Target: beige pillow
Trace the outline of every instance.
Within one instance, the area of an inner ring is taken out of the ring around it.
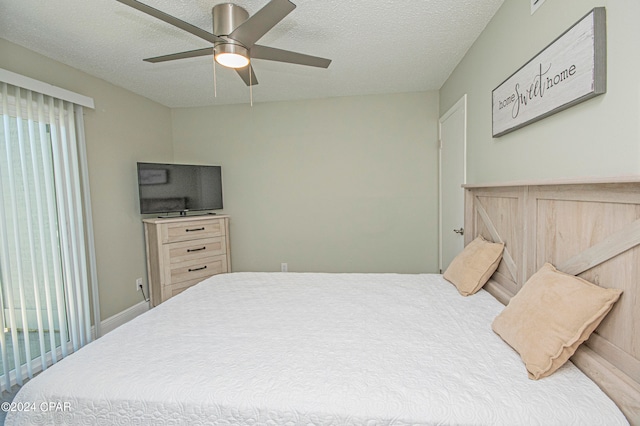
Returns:
[[[493,330],[507,343],[519,353],[524,362],[530,379],[538,379],[550,375],[566,362],[597,327],[621,295],[622,290],[599,287],[583,279],[557,271],[552,264],[547,263],[527,281],[521,290],[512,298],[507,306],[495,319],[492,325]]]
[[[454,284],[460,293],[464,296],[472,295],[481,289],[495,271],[501,260],[504,247],[504,243],[495,243],[487,241],[481,236],[479,236],[467,245],[459,255],[455,257],[443,275],[444,278]]]

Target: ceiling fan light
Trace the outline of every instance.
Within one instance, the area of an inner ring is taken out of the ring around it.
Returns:
[[[216,61],[221,65],[226,67],[233,68],[241,68],[247,66],[249,62],[248,58],[238,54],[232,53],[222,53],[215,56]]]
[[[242,68],[248,65],[250,61],[247,49],[240,45],[228,43],[230,44],[220,44],[214,47],[214,58],[220,65],[231,68]]]

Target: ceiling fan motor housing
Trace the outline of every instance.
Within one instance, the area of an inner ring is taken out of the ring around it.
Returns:
[[[243,8],[237,5],[230,3],[223,3],[214,6],[212,10],[213,24],[213,33],[221,37],[226,37],[230,34],[241,24],[249,18],[248,12]]]
[[[237,5],[230,3],[224,3],[214,6],[212,10],[213,26],[213,33],[228,41],[228,43],[215,43],[214,48],[214,55],[225,54],[236,54],[248,58],[249,54],[246,48],[236,41],[227,37],[238,27],[249,18],[248,12],[243,8]]]

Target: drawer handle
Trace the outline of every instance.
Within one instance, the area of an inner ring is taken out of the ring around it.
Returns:
[[[188,269],[189,272],[192,272],[206,269],[207,268],[206,264],[205,266],[198,268]]]
[[[206,229],[203,227],[199,228],[189,229],[184,230],[187,232],[202,231]]]
[[[194,252],[204,250],[206,249],[206,246],[202,246],[204,247],[193,249],[187,249],[188,254],[190,252]]]

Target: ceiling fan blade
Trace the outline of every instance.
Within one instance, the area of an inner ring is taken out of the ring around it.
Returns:
[[[247,86],[251,86],[259,84],[258,83],[258,82],[252,67],[250,65],[242,68],[237,68],[235,69],[239,76],[240,76]]]
[[[275,48],[259,45],[254,45],[250,50],[250,58],[269,60],[317,67],[324,68],[328,68],[332,60],[323,58]]]
[[[161,11],[135,0],[116,0],[129,6],[154,17],[179,28],[212,43],[220,42],[226,41],[217,36],[202,29]]]
[[[169,61],[188,58],[210,55],[213,55],[214,51],[213,47],[206,48],[189,51],[150,58],[143,59],[144,61],[154,63]]]
[[[270,2],[240,25],[232,31],[229,37],[243,44],[246,48],[250,48],[265,34],[292,11],[297,7],[288,0],[271,0]]]

